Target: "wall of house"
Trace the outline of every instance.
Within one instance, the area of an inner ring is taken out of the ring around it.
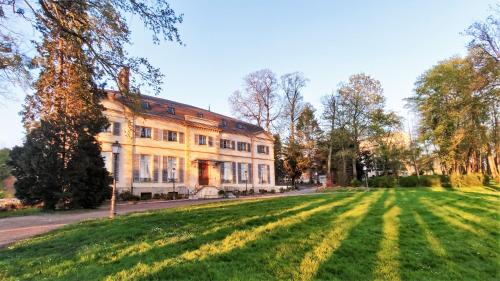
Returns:
[[[106,109],[105,113],[111,124],[118,121],[121,125],[120,136],[114,136],[112,126],[109,132],[102,132],[98,137],[102,147],[102,153],[106,160],[108,169],[112,172],[112,144],[117,141],[121,146],[118,164],[119,174],[117,184],[118,192],[129,191],[139,195],[141,192],[166,193],[174,190],[174,182],[163,182],[162,178],[163,163],[162,158],[169,156],[178,158],[184,158],[184,182],[175,182],[175,190],[182,193],[193,192],[200,187],[198,183],[198,170],[199,160],[209,160],[208,174],[209,178],[209,185],[224,189],[232,190],[236,189],[243,190],[247,187],[256,191],[260,189],[274,189],[274,174],[273,141],[264,133],[257,135],[246,135],[223,132],[217,128],[206,128],[189,126],[163,118],[151,116],[134,116],[123,106],[117,102],[104,99],[103,104]],[[160,156],[159,175],[159,182],[133,182],[134,154],[142,154],[151,155],[151,169],[153,169],[153,155]],[[221,183],[220,161],[252,164],[252,180],[246,185],[242,183]],[[153,138],[139,138],[134,136],[134,126],[143,126],[184,133],[184,143],[159,140]],[[233,141],[251,143],[251,152],[220,148],[220,139],[229,139]],[[258,164],[269,165],[270,183],[260,183],[258,176]],[[213,139],[213,145],[200,145],[195,142],[195,135],[204,135]],[[269,147],[269,154],[264,154],[257,153],[257,145],[265,145]]]

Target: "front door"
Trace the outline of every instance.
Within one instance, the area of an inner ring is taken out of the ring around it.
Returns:
[[[199,161],[198,165],[199,171],[199,185],[208,185],[209,183],[209,178],[208,173],[209,163],[206,161]]]

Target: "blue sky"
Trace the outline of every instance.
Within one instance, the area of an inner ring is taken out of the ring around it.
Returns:
[[[210,105],[212,110],[224,114],[231,114],[227,100],[228,96],[242,86],[242,77],[255,70],[269,68],[279,75],[300,70],[310,81],[303,93],[305,101],[310,102],[321,112],[321,97],[335,90],[339,82],[347,80],[351,74],[364,72],[381,81],[389,109],[398,111],[402,116],[407,117],[403,99],[411,95],[416,78],[439,61],[455,55],[465,55],[468,38],[459,34],[474,21],[483,19],[491,13],[490,7],[499,1],[462,0],[346,1],[245,1],[171,0],[171,4],[177,13],[184,13],[184,21],[179,27],[185,46],[162,42],[161,46],[152,45],[150,35],[134,18],[130,18],[134,45],[129,48],[131,55],[146,57],[165,74],[162,97],[206,108]],[[3,124],[0,139],[0,147],[21,144],[24,133],[18,116],[24,96],[19,90],[12,101],[4,101],[0,106],[0,118]]]

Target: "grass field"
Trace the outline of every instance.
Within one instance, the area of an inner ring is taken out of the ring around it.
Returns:
[[[72,225],[0,250],[0,280],[498,280],[500,273],[499,193],[464,192],[424,189],[387,189],[367,192],[336,192],[316,195],[244,201],[234,201],[130,215],[118,218],[113,221],[98,220]]]

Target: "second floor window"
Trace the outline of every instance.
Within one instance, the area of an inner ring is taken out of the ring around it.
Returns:
[[[207,143],[207,137],[203,135],[196,135],[195,140],[196,140],[198,145],[206,145]]]
[[[250,152],[251,151],[251,147],[250,143],[243,142],[239,142],[238,141],[237,146],[238,151],[246,151]]]
[[[167,138],[168,136],[167,140],[173,142],[177,142],[177,132],[172,131],[168,131],[168,135]]]
[[[260,154],[269,154],[269,146],[262,145],[258,145],[257,148],[257,152]]]
[[[113,135],[118,136],[120,136],[121,132],[121,123],[119,122],[113,122]]]
[[[221,139],[220,144],[220,148],[227,149],[234,149],[234,141],[233,141],[226,139]]]
[[[151,131],[152,131],[151,127],[136,126],[136,137],[143,138],[151,138]]]

